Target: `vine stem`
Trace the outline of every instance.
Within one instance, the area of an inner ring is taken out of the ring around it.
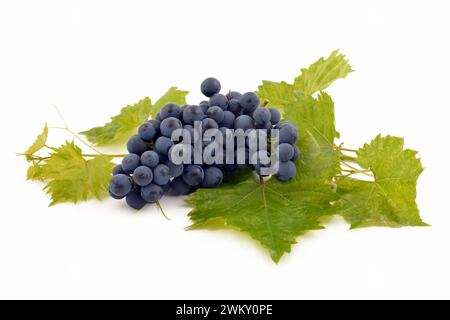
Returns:
[[[168,220],[171,220],[166,214],[163,209],[159,201],[157,201],[156,204],[165,218]]]
[[[93,146],[84,141],[80,136],[69,128],[62,114],[56,105],[53,105],[55,109],[63,123],[64,127],[65,128],[57,127],[51,127],[54,128],[63,129],[69,132],[70,133],[83,144],[94,151],[100,155],[108,156]]]
[[[373,174],[370,174],[371,171],[369,170],[361,170],[351,165],[344,161],[343,160],[343,165],[347,166],[348,167],[353,170],[354,173],[360,173],[373,178]],[[342,171],[349,171],[351,170],[347,170],[343,169]]]

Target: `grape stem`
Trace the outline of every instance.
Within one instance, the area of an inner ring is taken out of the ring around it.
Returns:
[[[261,103],[261,107],[266,107],[268,105],[269,101],[270,100],[266,99]]]
[[[167,220],[171,220],[166,214],[163,209],[159,201],[157,201],[156,204],[163,215]]]
[[[64,127],[52,127],[50,128],[57,129],[62,129],[67,131],[71,134],[83,144],[94,151],[95,152],[101,155],[107,155],[105,154],[96,148],[92,145],[86,142],[76,133],[69,128],[62,114],[56,105],[53,105],[55,109],[63,123]]]

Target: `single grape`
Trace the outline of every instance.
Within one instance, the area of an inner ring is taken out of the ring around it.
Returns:
[[[181,111],[180,107],[175,104],[169,103],[162,108],[159,113],[161,120],[160,118],[161,121],[169,117],[173,117],[178,118],[180,117]]]
[[[244,110],[245,111],[250,114],[259,106],[260,102],[258,97],[255,93],[251,92],[247,92],[242,95],[240,99],[240,104],[241,106]]]
[[[283,143],[293,144],[297,141],[298,137],[298,132],[295,126],[294,126],[290,124],[287,124],[282,126],[279,130],[279,140],[280,144]]]
[[[121,166],[122,166],[123,171],[125,171],[125,173],[130,174],[141,164],[140,161],[140,156],[132,153],[123,158]]]
[[[141,189],[139,188],[135,188],[137,189],[133,190],[127,194],[126,199],[126,203],[132,208],[138,210],[142,209],[145,205],[146,203],[144,199],[142,198],[141,193]]]
[[[182,177],[185,183],[189,185],[190,186],[195,186],[200,185],[204,177],[204,173],[202,168],[200,166],[196,165],[187,165],[184,170]]]
[[[202,120],[202,132],[204,133],[206,130],[211,129],[218,129],[219,127],[216,121],[210,118],[206,118]]]
[[[282,143],[280,144],[279,145],[279,160],[283,162],[291,160],[294,155],[294,149],[291,144],[286,143]]]
[[[153,175],[152,171],[149,167],[145,166],[139,166],[134,170],[133,175],[133,179],[136,184],[140,186],[145,186],[151,183],[153,179]]]
[[[219,107],[223,110],[226,110],[228,107],[228,100],[224,95],[217,93],[212,96],[209,101],[209,105],[210,107],[214,106],[218,106]]]
[[[162,155],[167,155],[169,148],[175,143],[169,138],[164,136],[160,136],[155,142],[155,151]]]
[[[239,100],[241,98],[242,94],[236,91],[231,91],[227,93],[226,96],[229,99],[227,100],[235,99]]]
[[[173,161],[167,160],[165,163],[165,165],[169,167],[170,176],[175,178],[181,176],[181,173],[182,175],[184,169],[184,165],[182,164],[177,165],[172,162]]]
[[[161,122],[162,121],[155,119],[150,119],[152,120],[147,121],[152,124],[156,132],[155,137],[160,133],[160,128],[159,130]]]
[[[205,113],[203,111],[202,107],[197,105],[190,105],[183,111],[183,115],[182,117],[184,122],[187,124],[193,125],[195,121],[201,121],[205,117]]]
[[[199,106],[202,110],[205,115],[207,110],[208,110],[209,106],[209,105],[208,101],[203,101],[201,102],[200,102]]]
[[[298,147],[296,146],[298,145],[293,145],[294,153],[293,157],[290,160],[294,161],[297,160],[300,154],[300,151]]]
[[[202,187],[208,188],[212,188],[216,187],[222,183],[223,178],[223,174],[221,170],[219,168],[215,167],[210,167],[204,170],[204,178],[202,183]]]
[[[229,100],[228,105],[229,105],[228,110],[235,114],[236,116],[240,115],[241,109],[240,101],[238,99],[234,98],[233,98]]]
[[[141,163],[146,166],[152,168],[156,166],[159,162],[159,158],[158,153],[152,150],[150,150],[143,153],[140,158]]]
[[[258,125],[265,124],[269,122],[271,118],[271,114],[269,110],[265,108],[257,108],[253,113],[253,119],[255,120],[255,124]]]
[[[161,122],[160,128],[161,134],[165,136],[170,138],[173,132],[177,129],[181,129],[183,126],[180,120],[174,117],[168,117]]]
[[[227,110],[228,111],[224,111],[223,114],[224,116],[222,121],[221,122],[221,126],[223,127],[230,128],[230,129],[234,127],[234,121],[236,117],[235,116],[233,113]]]
[[[218,123],[220,123],[223,121],[224,117],[224,112],[220,107],[216,106],[213,106],[209,108],[206,114],[207,117],[212,119]]]
[[[277,173],[275,176],[278,180],[283,182],[291,180],[296,174],[296,168],[295,164],[291,161],[286,161],[288,162],[280,162],[279,164],[279,168]]]
[[[147,143],[143,140],[137,135],[134,135],[128,140],[127,147],[128,152],[140,155],[141,154],[147,150]]]
[[[159,185],[164,185],[168,183],[170,179],[170,169],[167,165],[163,164],[158,164],[153,170],[153,182]]]
[[[221,86],[220,82],[215,78],[211,77],[207,78],[201,83],[201,91],[206,97],[210,97],[214,95],[215,94],[220,92]]]
[[[188,106],[189,105],[184,105],[180,107],[180,112],[182,118],[182,116],[184,111]]]
[[[159,185],[152,183],[142,188],[141,189],[141,196],[146,202],[150,203],[154,203],[161,199],[163,195],[163,189]]]
[[[177,178],[173,179],[170,184],[170,189],[169,194],[172,195],[177,196],[184,195],[188,194],[191,190],[191,187],[185,183],[181,176]]]
[[[254,127],[254,122],[252,118],[250,116],[246,115],[241,115],[237,117],[234,122],[234,128],[237,129],[242,129],[244,132],[249,129],[253,129]]]
[[[124,170],[123,170],[121,165],[116,165],[113,169],[113,175],[115,175],[125,173]]]
[[[138,132],[139,137],[145,141],[149,141],[153,140],[156,134],[156,131],[152,123],[148,122],[145,122],[139,127]]]
[[[118,175],[113,176],[109,184],[109,192],[118,197],[122,197],[129,193],[132,187],[132,185],[130,179],[127,175],[122,174],[118,174]]]
[[[281,115],[279,111],[278,110],[273,108],[270,108],[268,109],[271,115],[271,119],[270,120],[272,124],[273,125],[277,124],[280,120],[281,119]]]
[[[273,126],[271,122],[269,120],[269,122],[258,124],[255,125],[255,128],[258,129],[264,129],[268,131],[272,129]]]

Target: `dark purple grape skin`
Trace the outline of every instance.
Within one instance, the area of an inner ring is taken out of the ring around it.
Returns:
[[[159,113],[160,119],[161,121],[169,117],[172,117],[179,118],[181,114],[181,110],[179,106],[175,104],[171,103],[169,103],[162,108]]]
[[[118,197],[122,197],[129,193],[132,187],[132,185],[130,179],[127,175],[122,174],[118,174],[118,175],[113,176],[109,184],[109,191],[113,194]]]
[[[150,203],[154,203],[158,201],[162,198],[163,194],[163,189],[159,185],[152,183],[142,188],[141,189],[141,196],[146,202]]]
[[[223,110],[226,110],[228,107],[228,100],[224,95],[217,93],[211,97],[209,101],[209,105],[210,107],[214,106],[218,106],[219,107]]]
[[[296,168],[295,164],[291,161],[286,161],[288,162],[280,162],[279,165],[279,169],[276,175],[275,176],[279,181],[286,182],[291,180],[295,177],[296,173]]]
[[[141,194],[141,190],[140,188],[136,188],[136,189],[129,192],[126,196],[126,203],[132,208],[138,210],[142,209],[146,204],[145,200],[142,198]]]
[[[258,97],[255,93],[251,92],[247,92],[242,95],[240,99],[240,104],[241,106],[247,113],[252,114],[259,105],[260,101]]]
[[[215,167],[210,167],[204,170],[204,178],[202,182],[202,187],[208,188],[212,188],[216,187],[222,183],[223,179],[223,174],[222,172],[219,168]]]
[[[224,117],[224,112],[220,107],[216,106],[213,106],[209,108],[206,114],[207,117],[217,122],[215,123],[220,123],[223,121]]]
[[[228,105],[228,110],[232,112],[237,116],[240,115],[242,109],[240,103],[238,99],[232,98],[234,99],[229,100]]]
[[[128,140],[127,145],[127,149],[129,153],[132,153],[140,155],[147,150],[148,147],[146,142],[137,135],[134,135]]]
[[[141,164],[140,161],[140,156],[136,154],[131,153],[122,159],[122,163],[121,165],[124,172],[128,174],[132,174],[135,169]]]
[[[191,190],[192,190],[190,186],[186,184],[182,178],[183,177],[180,177],[173,179],[170,184],[170,187],[169,194],[175,196],[179,196],[188,194]]]
[[[156,134],[156,130],[153,125],[153,124],[149,122],[145,122],[139,127],[138,132],[139,137],[145,141],[148,141],[146,142],[153,140]]]
[[[207,78],[202,82],[200,87],[201,91],[206,97],[210,97],[220,92],[221,86],[220,82],[215,78],[214,77],[211,77]]]
[[[272,125],[276,125],[280,120],[281,119],[281,115],[279,111],[277,109],[273,108],[268,108],[269,111],[271,115],[271,119],[270,120],[272,124]]]
[[[116,165],[113,169],[113,175],[115,175],[125,173],[123,170],[122,166],[120,165]]]
[[[150,168],[152,168],[156,166],[159,162],[159,157],[158,153],[152,150],[148,150],[142,154],[140,159],[142,164]]]
[[[223,119],[220,124],[222,127],[231,128],[229,129],[233,128],[234,124],[234,120],[236,119],[236,116],[230,111],[227,110],[223,112]]]
[[[292,158],[289,160],[293,161],[297,160],[299,158],[300,152],[299,147],[298,149],[297,145],[293,145],[294,150],[294,154]]]

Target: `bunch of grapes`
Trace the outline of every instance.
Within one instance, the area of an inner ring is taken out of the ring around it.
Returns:
[[[210,99],[195,105],[178,106],[174,104],[166,104],[154,118],[144,123],[138,128],[138,133],[130,138],[127,144],[128,154],[121,163],[114,168],[108,191],[112,198],[119,199],[126,198],[127,203],[131,208],[140,209],[148,203],[156,203],[164,194],[177,195],[184,195],[198,188],[211,188],[219,186],[222,182],[225,174],[242,169],[251,169],[263,177],[262,168],[266,168],[273,164],[270,147],[273,143],[272,129],[278,129],[278,170],[274,175],[279,181],[289,181],[296,175],[296,168],[293,162],[298,158],[300,152],[296,144],[298,133],[296,127],[289,121],[280,122],[280,112],[273,108],[266,108],[254,92],[242,93],[231,91],[224,95],[220,93],[221,85],[216,78],[206,78],[201,85],[201,92]],[[200,146],[203,150],[211,144],[224,150],[233,141],[235,160],[240,151],[244,161],[230,161],[226,160],[213,162],[202,159],[200,165],[193,161],[194,145],[198,145],[199,135],[193,134],[197,124],[201,124],[201,134],[210,129],[217,129],[224,139],[201,139]],[[228,129],[236,130],[241,129],[243,133],[255,128],[257,140],[263,138],[265,143],[252,144],[247,136],[244,145],[235,144],[237,138],[228,134]],[[192,155],[188,162],[179,163],[173,159],[173,150],[177,145],[182,147],[176,152]],[[190,137],[190,141],[175,142],[172,138],[172,133],[178,129]]]

